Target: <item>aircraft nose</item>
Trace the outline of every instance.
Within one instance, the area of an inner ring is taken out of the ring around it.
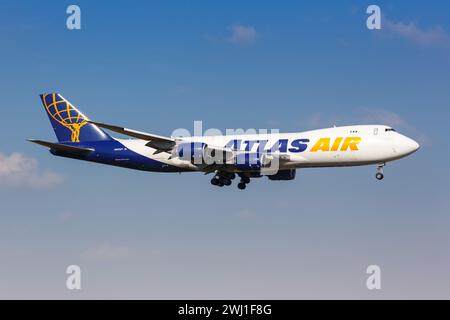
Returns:
[[[404,151],[405,154],[409,154],[413,153],[419,149],[420,147],[419,143],[412,139],[405,136],[403,136],[402,143]]]
[[[413,139],[409,139],[411,140],[411,147],[414,153],[416,151],[420,148],[420,144],[414,140]]]

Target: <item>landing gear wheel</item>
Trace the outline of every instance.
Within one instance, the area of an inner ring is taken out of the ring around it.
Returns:
[[[377,168],[377,172],[375,176],[377,180],[381,180],[384,178],[383,169],[384,165],[385,167],[385,163],[380,163]]]
[[[250,182],[250,178],[245,176],[243,177],[241,177],[241,181],[246,184],[248,184]]]
[[[242,182],[240,182],[239,184],[238,182],[238,187],[240,190],[244,190],[246,188],[246,184]]]
[[[223,179],[222,182],[225,186],[230,186],[231,184],[231,180],[229,179]]]
[[[212,183],[210,184],[217,186],[219,183],[219,179],[218,179],[214,177],[215,178],[212,178],[210,182]]]

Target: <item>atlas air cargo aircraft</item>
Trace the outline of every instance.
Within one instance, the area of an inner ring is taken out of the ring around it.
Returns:
[[[155,172],[200,172],[214,174],[210,184],[221,187],[231,185],[233,179],[239,177],[238,189],[245,189],[251,178],[266,176],[271,180],[293,180],[296,175],[296,169],[319,167],[338,167],[368,165],[377,165],[376,179],[383,180],[383,168],[387,162],[400,159],[413,153],[420,148],[417,142],[397,132],[393,128],[383,125],[359,125],[336,127],[293,133],[275,133],[213,136],[169,137],[134,130],[119,126],[91,121],[82,113],[58,93],[41,94],[41,100],[59,142],[49,142],[41,140],[28,140],[49,148],[54,155],[139,170]],[[114,138],[104,129],[132,137],[134,139],[122,139]]]

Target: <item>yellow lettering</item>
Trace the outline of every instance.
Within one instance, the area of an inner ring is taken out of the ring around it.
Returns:
[[[361,140],[361,138],[359,137],[346,137],[344,141],[341,148],[341,151],[346,151],[349,149],[352,151],[357,151],[358,149],[358,145]]]
[[[341,142],[343,138],[342,137],[338,137],[338,139],[337,137],[333,144],[330,151],[337,151]]]
[[[323,151],[329,151],[330,145],[330,138],[320,138],[316,144],[315,144],[311,150],[311,152],[315,152],[320,150]]]

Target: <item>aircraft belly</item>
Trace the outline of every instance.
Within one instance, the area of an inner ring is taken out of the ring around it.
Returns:
[[[146,141],[142,140],[118,140],[126,149],[130,150],[134,153],[146,159],[146,162],[151,163],[147,171],[170,172],[195,171],[198,169],[191,164],[181,160],[177,159],[170,159],[170,154],[165,152],[157,153],[155,149],[145,146]]]

